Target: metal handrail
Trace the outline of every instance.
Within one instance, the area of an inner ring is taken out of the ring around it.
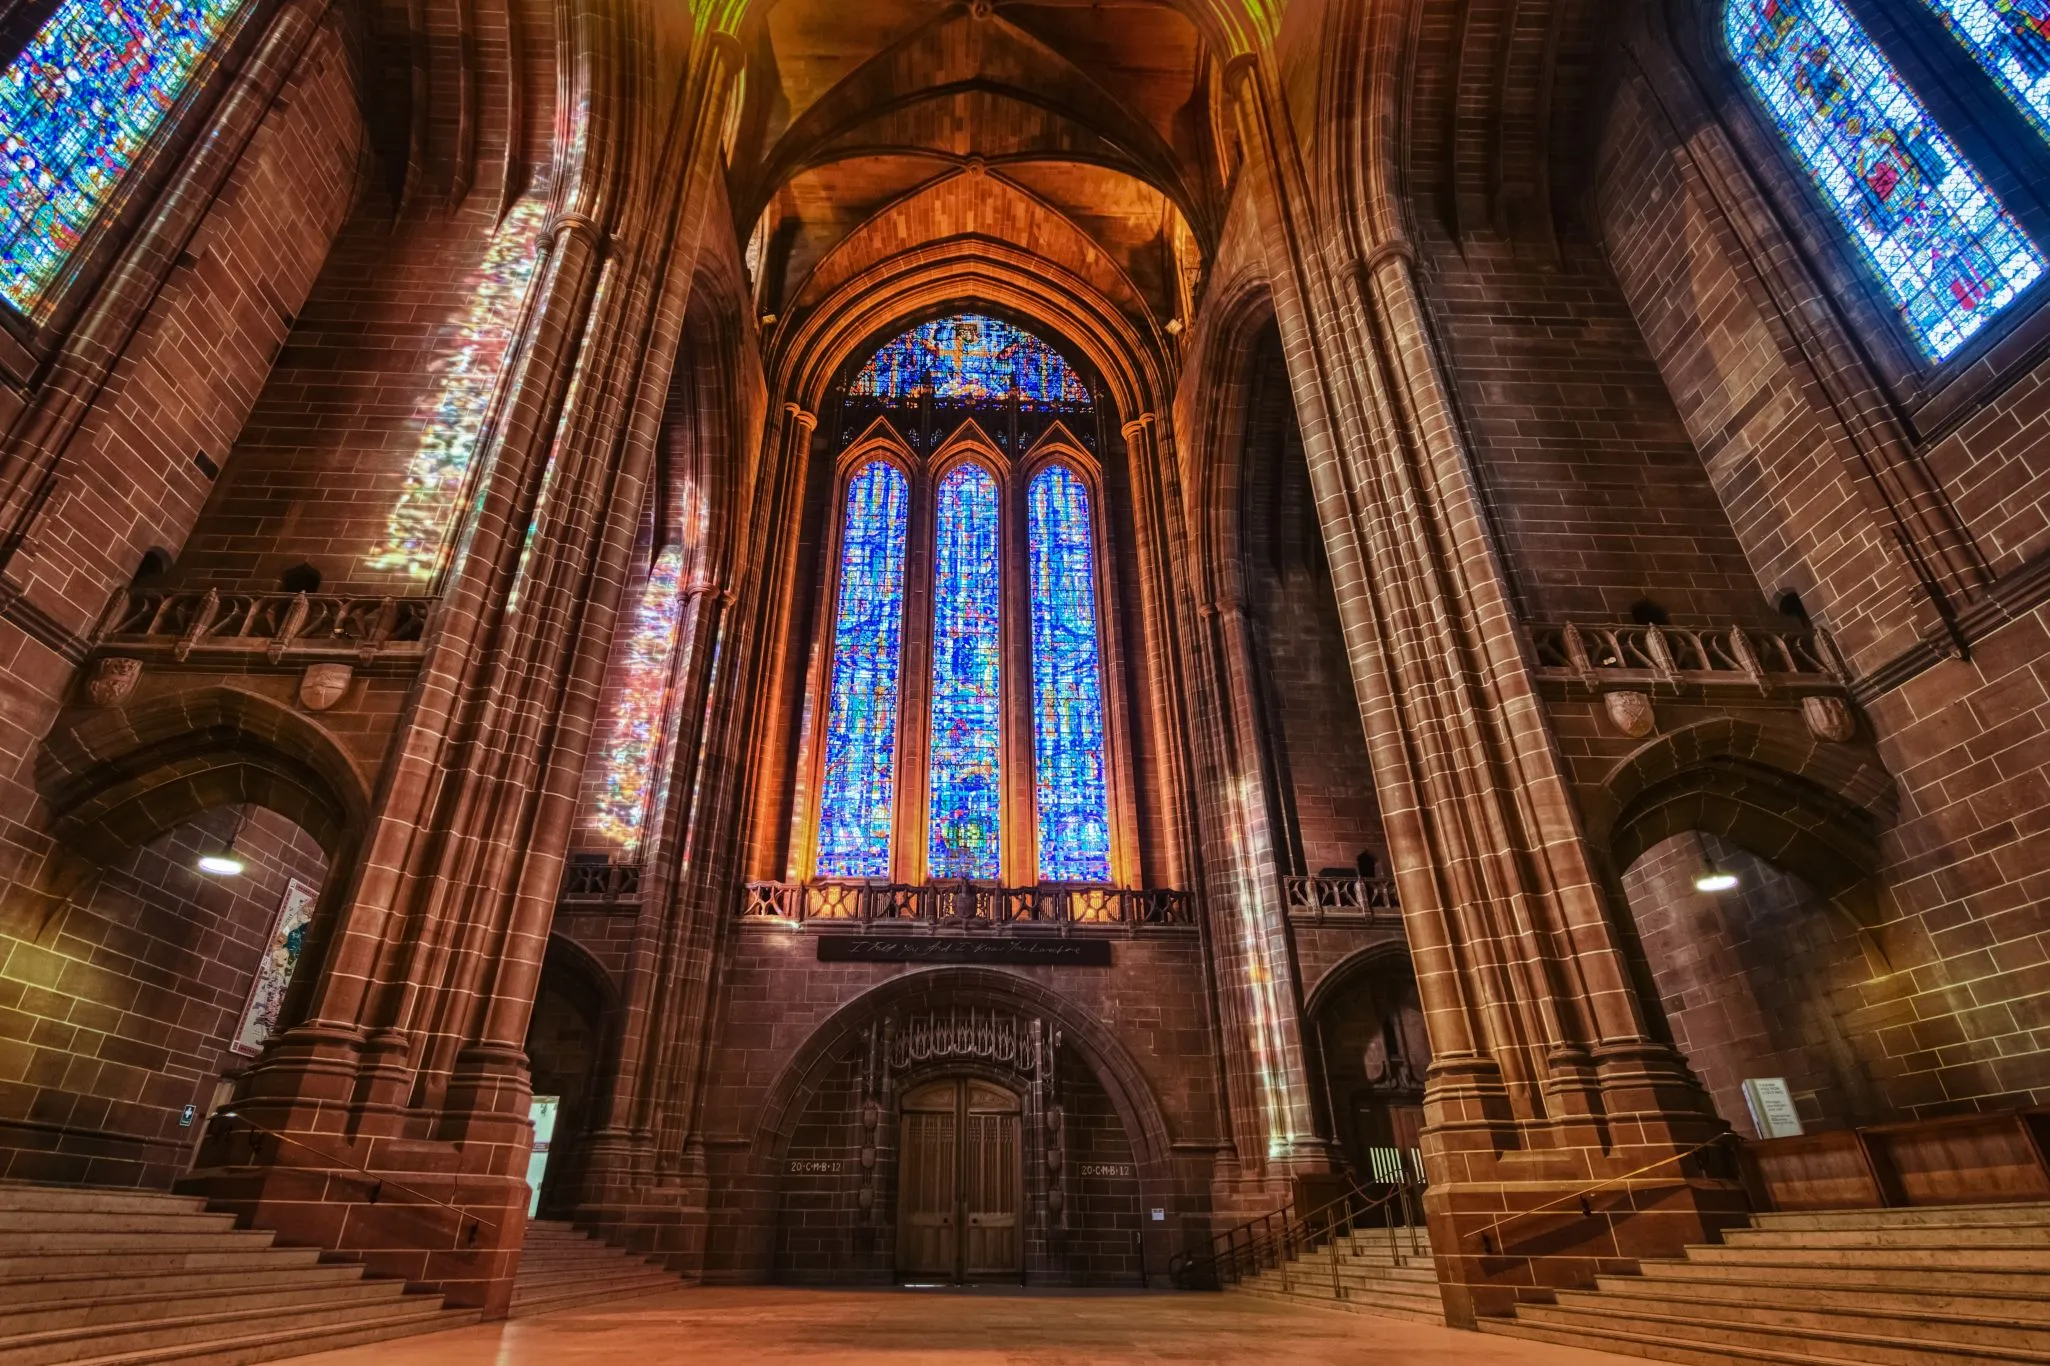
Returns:
[[[444,1208],[458,1215],[457,1237],[461,1245],[474,1245],[479,1227],[497,1232],[499,1225],[450,1202],[372,1171],[366,1166],[339,1159],[339,1164],[369,1180],[372,1186],[366,1203],[376,1204],[384,1187],[389,1186],[429,1204]],[[292,1135],[269,1127],[233,1111],[216,1112],[209,1122],[232,1121],[285,1143],[290,1143],[327,1161],[338,1161],[333,1153],[308,1144]],[[469,1227],[462,1226],[467,1219]]]
[[[1588,1203],[1589,1197],[1610,1186],[1630,1180],[1670,1164],[1681,1162],[1705,1150],[1741,1141],[1735,1133],[1726,1131],[1685,1151],[1665,1157],[1623,1174],[1613,1176],[1533,1208],[1499,1216],[1487,1226],[1471,1235],[1480,1238],[1483,1254],[1491,1256],[1504,1255],[1499,1237],[1500,1229],[1525,1219],[1561,1210],[1576,1204],[1582,1217],[1592,1217],[1593,1211]],[[1552,1254],[1512,1254],[1532,1260]]]
[[[1396,1236],[1399,1226],[1407,1230],[1410,1256],[1423,1255],[1417,1237],[1417,1212],[1411,1208],[1412,1183],[1398,1182],[1378,1196],[1354,1183],[1341,1195],[1301,1215],[1291,1215],[1295,1202],[1212,1236],[1211,1251],[1199,1258],[1181,1254],[1168,1269],[1183,1287],[1222,1283],[1226,1272],[1235,1285],[1248,1275],[1273,1267],[1282,1272],[1284,1291],[1290,1287],[1290,1265],[1300,1253],[1314,1251],[1322,1236],[1330,1253],[1329,1269],[1334,1300],[1346,1297],[1339,1272],[1337,1246],[1340,1235],[1350,1236],[1357,1252],[1358,1233],[1368,1217],[1380,1210],[1392,1260],[1402,1255]]]

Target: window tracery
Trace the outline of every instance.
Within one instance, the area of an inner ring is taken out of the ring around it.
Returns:
[[[1723,11],[1725,40],[1730,54],[1809,177],[1873,270],[1916,343],[1931,360],[1940,361],[1953,354],[2045,274],[2045,258],[1840,0],[1730,0]]]

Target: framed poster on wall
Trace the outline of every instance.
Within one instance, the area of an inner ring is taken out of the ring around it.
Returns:
[[[238,1028],[229,1045],[232,1052],[255,1057],[277,1025],[284,997],[300,959],[317,892],[294,878],[287,885],[265,945]]]

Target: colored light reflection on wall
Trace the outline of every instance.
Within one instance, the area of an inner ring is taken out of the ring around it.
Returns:
[[[1723,16],[1727,48],[1816,186],[1876,273],[1912,336],[1932,361],[1950,356],[2043,275],[2047,262],[1840,0],[1730,0]]]
[[[209,50],[241,6],[241,0],[63,0],[0,76],[0,298],[26,313],[39,304],[193,78],[206,65]]]
[[[905,474],[889,462],[874,461],[857,472],[848,489],[844,518],[820,802],[817,871],[825,877],[878,878],[889,874],[904,600],[909,488]]]
[[[536,263],[536,240],[546,212],[545,201],[535,196],[522,201],[510,211],[492,239],[481,264],[466,283],[467,304],[439,345],[431,370],[437,380],[412,420],[420,435],[397,502],[389,517],[384,539],[365,560],[370,570],[402,572],[414,580],[432,580],[441,566],[457,504],[462,496],[493,394],[508,357],[519,315]]]
[[[650,805],[652,766],[660,746],[681,614],[680,576],[683,562],[682,548],[671,545],[655,559],[641,594],[622,660],[621,690],[613,715],[605,753],[605,775],[594,824],[596,831],[628,855],[638,850]]]
[[[1051,881],[1108,881],[1110,842],[1092,519],[1088,489],[1071,468],[1055,463],[1034,476],[1028,491],[1029,579],[1032,629],[1034,745],[1039,877]]]
[[[1000,875],[1001,558],[999,496],[995,479],[981,465],[960,464],[942,479],[937,488],[931,722],[929,871],[933,877],[993,879]]]

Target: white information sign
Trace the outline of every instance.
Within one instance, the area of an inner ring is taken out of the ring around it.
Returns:
[[[1800,1136],[1804,1130],[1788,1084],[1784,1078],[1750,1078],[1743,1081],[1742,1086],[1746,1102],[1759,1138],[1770,1139]]]

